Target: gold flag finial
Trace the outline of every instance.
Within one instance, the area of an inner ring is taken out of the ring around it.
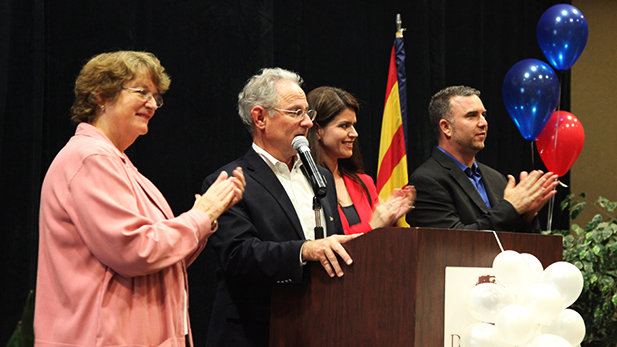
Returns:
[[[402,22],[400,14],[397,14],[396,19],[397,30],[396,33],[396,37],[403,37],[403,31],[407,30],[404,28],[402,28]]]

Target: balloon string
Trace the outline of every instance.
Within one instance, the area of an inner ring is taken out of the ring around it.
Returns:
[[[550,231],[552,230],[552,224],[553,212],[555,196],[554,194],[549,201],[548,206],[548,211],[547,226],[547,230]]]
[[[554,211],[554,205],[555,195],[549,201],[548,205],[547,228],[548,232],[552,230],[552,222]],[[564,70],[559,70],[559,82],[560,86],[558,96],[558,101],[557,108],[556,112],[560,112],[561,100],[561,93],[563,84],[563,80]],[[555,154],[557,152],[557,148],[559,129],[560,118],[559,113],[557,115],[554,143],[553,141],[554,146],[553,150]],[[559,182],[562,186],[563,186],[563,183]]]
[[[552,196],[548,204],[547,228],[548,232],[552,230],[552,222],[554,211],[554,204],[555,196]],[[563,80],[564,70],[559,70],[559,82],[560,86],[558,96],[558,101],[557,108],[556,112],[560,112],[561,100],[561,93],[563,84]],[[558,113],[557,115],[554,143],[553,141],[554,146],[553,150],[555,154],[557,150],[558,137],[560,117]],[[564,185],[563,183],[559,181],[559,184]]]
[[[560,112],[561,100],[561,93],[563,84],[563,80],[564,70],[560,70],[559,73],[559,82],[560,86],[558,96],[558,103],[556,112]],[[553,149],[556,154],[557,147],[557,144],[559,128],[560,116],[559,118],[559,114],[556,121],[555,138],[554,143],[554,147]]]
[[[501,252],[505,252],[504,251],[501,241],[500,243],[500,240],[496,232],[497,231],[492,231],[495,237],[499,247],[501,250]]]
[[[531,153],[531,165],[532,169],[535,168],[535,164],[534,147],[534,141],[531,141],[531,147],[530,145]]]
[[[560,88],[559,87],[558,98],[557,111],[560,111],[561,97],[561,93],[563,84],[563,80],[564,70],[559,70],[559,77],[558,77]]]

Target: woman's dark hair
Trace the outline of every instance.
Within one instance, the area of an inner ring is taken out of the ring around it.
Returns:
[[[357,114],[359,110],[359,104],[353,95],[342,89],[328,86],[322,86],[313,90],[308,94],[307,99],[310,108],[318,112],[314,121],[314,126],[309,129],[307,137],[308,138],[312,156],[317,164],[327,168],[327,166],[323,158],[324,154],[323,145],[317,135],[317,129],[325,127],[332,121],[342,112],[347,109],[351,109]],[[338,160],[338,168],[342,176],[346,176],[363,187],[364,192],[367,194],[369,202],[372,207],[372,198],[365,184],[357,173],[364,173],[364,166],[359,143],[356,138],[353,143],[353,151],[351,157]]]

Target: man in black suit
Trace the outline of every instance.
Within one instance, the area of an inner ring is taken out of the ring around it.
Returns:
[[[293,137],[306,136],[308,129],[313,125],[314,111],[309,110],[305,94],[301,88],[302,79],[295,73],[278,68],[264,70],[249,79],[239,97],[238,111],[253,138],[253,145],[244,156],[220,169],[205,179],[203,186],[204,191],[213,183],[221,170],[229,171],[239,166],[245,174],[246,186],[242,201],[218,218],[219,229],[209,239],[217,255],[220,267],[216,273],[219,281],[207,337],[207,346],[268,346],[271,286],[276,283],[302,283],[305,276],[303,269],[307,261],[319,261],[331,277],[344,275],[336,255],[349,265],[353,262],[342,245],[356,236],[344,236],[338,212],[336,191],[333,177],[329,171],[320,167],[321,174],[325,177],[328,191],[325,198],[320,199],[319,218],[313,209],[313,189],[301,169],[301,163],[292,145]],[[320,225],[325,226],[325,238],[315,240],[315,229],[318,218]]]
[[[557,176],[549,172],[545,174],[536,170],[529,173],[521,172],[518,185],[511,174],[507,179],[497,171],[476,161],[475,156],[484,146],[488,125],[485,117],[486,111],[480,98],[480,92],[472,88],[463,86],[454,86],[443,89],[434,95],[429,106],[430,123],[438,140],[438,146],[434,149],[430,158],[412,173],[409,184],[415,186],[417,191],[415,207],[407,216],[408,223],[413,226],[457,229],[511,231],[540,232],[540,227],[536,214],[556,192]]]

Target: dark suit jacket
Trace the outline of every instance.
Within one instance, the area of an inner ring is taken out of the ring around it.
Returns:
[[[417,192],[414,208],[407,216],[408,223],[412,226],[457,229],[538,232],[540,227],[536,217],[531,227],[527,227],[520,216],[511,204],[503,199],[503,194],[508,180],[499,172],[485,165],[478,162],[479,170],[492,208],[488,209],[482,198],[467,176],[452,159],[435,147],[431,157],[412,173],[409,184],[414,185]]]
[[[202,189],[204,193],[217,177],[222,169],[230,173],[238,166],[242,167],[246,180],[246,185],[242,200],[218,218],[219,228],[208,240],[216,252],[220,267],[216,274],[219,281],[209,329],[207,346],[268,346],[271,286],[276,283],[303,283],[303,267],[300,262],[300,251],[305,239],[299,219],[285,190],[272,170],[260,156],[251,148],[243,157],[225,166],[205,179]],[[343,233],[337,206],[335,183],[330,172],[322,167],[318,168],[326,179],[328,193],[321,201],[326,221],[326,228],[328,235]]]

